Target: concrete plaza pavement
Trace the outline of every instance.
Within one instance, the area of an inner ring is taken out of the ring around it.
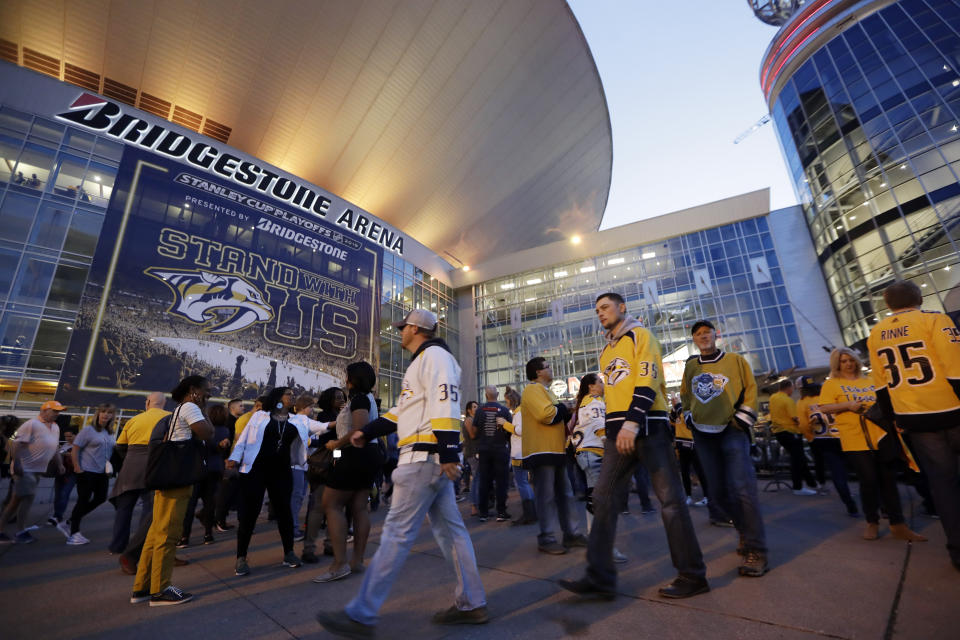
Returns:
[[[912,489],[900,487],[909,524],[929,537],[930,542],[909,544],[885,536],[871,543],[860,539],[863,521],[849,518],[836,495],[799,497],[786,490],[761,495],[770,549],[771,572],[759,579],[737,577],[736,531],[710,526],[705,508],[690,509],[708,567],[711,592],[687,600],[671,601],[657,597],[657,588],[674,577],[659,513],[641,516],[636,495],[631,498],[632,515],[621,517],[617,545],[630,559],[622,568],[616,601],[583,601],[557,587],[558,578],[581,576],[585,553],[580,549],[559,557],[536,552],[536,526],[517,527],[469,517],[467,503],[460,504],[476,548],[492,619],[487,626],[441,628],[430,623],[431,614],[452,604],[455,579],[425,525],[383,610],[377,636],[384,638],[560,638],[795,638],[944,639],[960,637],[960,574],[949,562],[939,521],[917,515],[920,503]],[[116,557],[107,552],[114,511],[108,502],[84,519],[83,531],[92,544],[71,548],[57,529],[43,525],[52,508],[49,501],[34,506],[37,544],[0,546],[0,637],[5,639],[116,638],[330,638],[314,621],[317,609],[340,610],[359,589],[359,575],[326,585],[311,582],[329,559],[297,569],[282,568],[279,538],[273,522],[259,521],[249,552],[250,576],[234,576],[235,530],[218,536],[215,545],[200,546],[199,525],[194,524],[193,546],[177,552],[192,563],[174,571],[174,584],[197,595],[195,601],[181,606],[157,608],[128,604],[133,578],[120,573]],[[368,559],[375,553],[385,510],[374,513]],[[40,497],[48,500],[51,480],[41,482]],[[519,512],[516,496],[511,495],[511,511]]]

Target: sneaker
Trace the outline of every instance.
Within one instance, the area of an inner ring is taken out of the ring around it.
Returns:
[[[130,601],[131,604],[137,604],[151,600],[151,595],[149,590],[141,590],[139,591],[134,591],[131,596]]]
[[[121,572],[127,575],[136,575],[136,564],[127,557],[125,555],[121,555],[118,560],[121,570]]]
[[[659,595],[666,598],[681,599],[690,597],[710,591],[708,582],[705,578],[693,579],[682,576],[678,576],[675,580],[668,585],[658,590]]]
[[[463,624],[485,624],[489,621],[489,617],[487,607],[483,606],[470,610],[459,610],[455,604],[448,609],[438,612],[432,616],[431,623],[444,625]]]
[[[150,607],[159,606],[178,605],[188,602],[193,599],[193,594],[185,592],[171,585],[159,593],[151,595],[150,600]]]
[[[641,510],[641,514],[643,515],[647,515],[657,513],[657,512],[656,508],[651,505],[650,506],[642,507]]]
[[[58,530],[62,533],[69,539],[72,536],[68,523],[64,521],[60,521],[56,526],[57,530]]]
[[[561,555],[567,553],[567,548],[556,541],[538,544],[538,550],[541,552],[553,555]]]
[[[464,502],[467,498],[466,495],[462,494],[457,496],[456,497],[455,501],[458,503]]]
[[[238,558],[236,562],[235,569],[235,575],[239,576],[243,576],[248,575],[250,571],[246,558]]]
[[[488,515],[479,515],[478,518],[481,523],[484,523],[488,521],[489,517]]]
[[[13,538],[12,538],[5,533],[0,533],[0,544],[13,544],[14,542]]]
[[[86,544],[90,541],[84,539],[79,533],[72,534],[67,540],[65,544],[72,546],[76,546]]]
[[[614,590],[596,585],[586,577],[578,580],[574,580],[562,579],[558,580],[558,585],[568,591],[583,596],[591,596],[605,600],[614,600],[617,594]]]
[[[49,526],[57,526],[59,523],[59,519],[53,516],[49,517],[46,524]]]
[[[708,506],[709,502],[707,497],[703,497],[701,500],[693,502],[693,506],[698,507],[704,507]]]
[[[348,616],[345,611],[333,612],[327,612],[321,611],[316,614],[316,620],[324,629],[336,635],[353,638],[372,638],[375,634],[375,626],[363,624],[355,621]]]
[[[565,548],[588,547],[588,538],[582,534],[577,534],[570,536],[564,536],[562,544]]]
[[[176,547],[178,549],[183,549],[188,547],[189,545],[189,541],[187,537],[181,537],[179,541],[177,542]]]
[[[203,545],[207,545],[215,543],[214,535],[210,534],[205,534],[203,540]]]
[[[319,562],[319,559],[314,552],[310,551],[304,551],[301,556],[301,561],[304,563],[315,564]]]
[[[283,558],[282,565],[286,567],[295,568],[302,566],[302,563],[299,557],[292,551],[285,553]]]
[[[215,526],[216,530],[221,533],[225,533],[229,530],[233,528],[233,525],[230,525],[224,522],[218,522]]]
[[[26,531],[15,534],[15,542],[18,544],[28,544],[36,542],[36,538]],[[84,541],[80,544],[84,544],[90,541],[84,539]]]
[[[496,521],[496,522],[500,522],[509,521],[511,517],[511,516],[508,512],[504,511],[497,514]]]
[[[739,575],[750,577],[762,577],[768,570],[768,565],[765,553],[754,551],[747,551],[739,570]]]
[[[817,495],[817,490],[805,487],[797,490],[793,490],[793,495],[802,496],[812,496]]]
[[[302,530],[298,530],[298,531],[294,533],[294,537],[293,538],[294,542],[298,542],[303,541],[304,537],[305,539],[305,534]]]
[[[345,578],[350,575],[352,571],[349,565],[344,565],[336,570],[330,570],[313,578],[313,583],[323,583],[335,581]]]
[[[617,549],[615,547],[613,550],[613,557],[614,563],[621,564],[628,562],[628,557]]]

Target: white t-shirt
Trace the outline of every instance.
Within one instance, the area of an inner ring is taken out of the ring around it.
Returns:
[[[172,435],[170,441],[181,441],[191,439],[193,435],[189,425],[205,420],[205,416],[199,407],[195,404],[191,402],[185,402],[179,407],[173,410],[177,421]]]
[[[45,472],[50,461],[57,452],[59,445],[60,431],[59,427],[55,422],[48,426],[37,418],[32,418],[19,427],[14,436],[15,441],[20,443],[19,460],[24,472],[37,473]]]

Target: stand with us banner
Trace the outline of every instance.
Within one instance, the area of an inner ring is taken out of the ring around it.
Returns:
[[[184,376],[198,374],[209,378],[214,399],[240,397],[248,401],[278,385],[293,387],[297,395],[343,385],[346,364],[364,359],[377,368],[378,293],[383,247],[346,233],[317,216],[292,211],[291,206],[188,166],[132,148],[126,148],[90,272],[56,398],[70,407],[111,402],[123,408],[142,409],[145,396],[154,391],[169,392]]]

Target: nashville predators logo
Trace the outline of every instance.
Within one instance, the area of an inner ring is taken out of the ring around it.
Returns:
[[[630,372],[630,367],[627,361],[621,358],[614,358],[603,371],[603,374],[607,385],[613,386],[629,376]]]
[[[143,272],[163,281],[174,293],[174,301],[168,311],[197,324],[211,323],[202,329],[203,333],[220,334],[238,331],[257,323],[271,320],[274,315],[273,309],[265,302],[263,294],[254,286],[239,276],[205,271],[165,270],[151,266]],[[218,309],[235,311],[228,319],[220,323],[216,323]]]
[[[704,405],[722,394],[729,379],[725,376],[721,374],[712,374],[704,372],[694,377],[691,383],[693,393]]]
[[[414,396],[414,391],[404,382],[398,401],[398,405],[402,405],[406,401]]]

